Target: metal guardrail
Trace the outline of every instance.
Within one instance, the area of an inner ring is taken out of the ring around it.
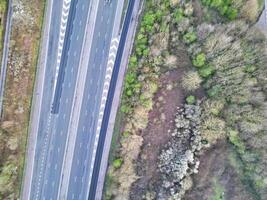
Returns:
[[[11,32],[12,16],[13,13],[12,0],[9,0],[8,3],[8,11],[6,19],[6,24],[4,41],[4,45],[2,57],[1,71],[0,74],[0,116],[2,119],[3,109],[3,100],[5,85],[6,76],[8,60],[9,44]]]

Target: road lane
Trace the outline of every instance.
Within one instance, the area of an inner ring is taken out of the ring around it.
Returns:
[[[97,123],[101,101],[101,97],[103,89],[109,49],[112,37],[112,31],[114,24],[116,8],[118,3],[114,2],[111,4],[99,4],[98,14],[97,19],[98,23],[96,24],[94,37],[92,47],[93,50],[90,56],[90,60],[88,66],[87,80],[84,93],[84,98],[82,106],[82,112],[80,116],[75,148],[74,157],[72,165],[71,176],[69,185],[68,196],[69,199],[86,199],[89,183],[89,177],[92,159],[92,155],[94,146]]]
[[[73,30],[71,35],[69,39],[70,43],[68,52],[64,58],[62,53],[62,59],[67,60],[65,68],[65,75],[62,84],[62,91],[60,99],[60,103],[58,108],[59,112],[54,118],[53,122],[52,137],[52,141],[50,146],[50,150],[47,162],[52,164],[47,166],[45,176],[47,180],[42,193],[46,198],[51,199],[49,198],[56,199],[58,195],[59,185],[61,174],[63,160],[65,153],[65,148],[66,142],[68,135],[68,125],[70,121],[71,110],[74,99],[74,94],[77,78],[78,68],[80,61],[81,47],[83,43],[87,18],[90,2],[87,0],[79,0],[75,6],[77,10],[75,17],[73,21]]]
[[[58,115],[54,115],[50,113],[54,86],[54,79],[48,81],[47,87],[44,90],[44,97],[42,107],[42,113],[39,127],[36,158],[32,188],[32,199],[49,198],[55,199],[57,196],[58,185],[61,169],[62,160],[64,156],[64,150],[68,129],[67,131],[70,113],[70,109],[73,99],[72,100],[75,85],[77,72],[79,64],[80,47],[83,41],[83,37],[86,21],[86,17],[88,13],[89,1],[85,0],[80,0],[75,6],[79,13],[73,21],[73,34],[67,39],[71,42],[68,53],[69,58],[65,68],[65,75],[62,86],[63,87],[61,99],[64,103],[59,108],[60,111]],[[55,46],[58,42],[59,32],[51,37],[51,41],[54,45],[50,49],[50,55],[48,61],[53,62],[52,71],[47,70],[47,79],[53,77],[55,79],[57,55]],[[55,16],[59,14],[55,11],[54,15],[54,20],[58,19]],[[47,67],[51,64],[48,62]],[[58,37],[56,41],[54,37]],[[57,24],[60,24],[60,19]],[[65,57],[61,58],[65,60]],[[59,1],[54,1],[59,3]],[[53,8],[58,8],[54,6]]]
[[[47,152],[44,148],[50,140],[51,136],[50,134],[46,134],[47,127],[49,127],[49,120],[50,107],[52,92],[54,78],[53,75],[55,71],[56,62],[60,29],[59,29],[61,21],[58,17],[58,13],[62,8],[63,0],[59,0],[57,1],[52,1],[52,6],[51,17],[51,21],[48,40],[49,40],[47,50],[47,54],[45,60],[44,70],[45,74],[44,78],[43,83],[39,83],[43,86],[41,93],[42,96],[41,101],[40,115],[37,115],[39,119],[32,119],[32,123],[38,122],[39,124],[35,131],[38,132],[36,140],[35,149],[33,169],[30,173],[32,177],[30,181],[31,182],[30,191],[31,189],[30,195],[31,199],[39,198],[39,194],[33,194],[33,191],[36,191],[39,187],[37,183],[38,178],[38,170],[42,167],[42,163],[40,159],[42,153],[43,154]],[[36,134],[35,132],[30,134]]]
[[[85,40],[87,17],[90,16],[90,1],[86,0],[72,0],[69,14],[68,25],[66,25],[66,34],[64,37],[64,46],[62,46],[62,23],[58,14],[58,10],[62,10],[63,0],[53,1],[52,18],[46,66],[44,84],[39,122],[32,181],[30,199],[60,199],[61,177],[65,175],[63,165],[66,153],[69,149],[67,143],[69,137],[71,125],[73,106],[75,106],[77,85],[79,79],[77,79],[83,54],[82,51]],[[77,136],[73,142],[75,144],[73,154],[73,158],[70,169],[70,177],[68,181],[67,199],[85,199],[88,195],[94,160],[94,156],[96,152],[96,146],[100,124],[99,119],[103,114],[104,105],[106,100],[103,94],[107,95],[106,81],[110,79],[112,74],[106,75],[109,56],[115,58],[116,49],[118,44],[118,40],[114,40],[113,30],[119,30],[115,21],[120,21],[120,19],[115,19],[118,2],[116,1],[106,4],[104,0],[99,0],[100,2],[97,10],[92,40],[90,47],[91,50],[88,56],[87,71],[81,103],[81,111],[78,116],[78,126],[75,128]],[[116,41],[113,45],[111,54],[109,54],[111,41]],[[61,64],[58,71],[59,56],[61,56]],[[51,113],[52,104],[54,107]],[[55,82],[58,84],[55,88]]]
[[[133,9],[135,4],[135,0],[130,0],[128,4],[127,12],[126,13],[124,22],[121,33],[120,40],[116,57],[114,65],[114,69],[112,73],[112,76],[108,93],[107,100],[104,112],[103,120],[101,126],[100,134],[98,144],[97,142],[96,157],[94,162],[93,171],[93,175],[91,181],[89,193],[89,198],[87,199],[95,199],[99,173],[103,151],[106,134],[111,110],[112,103],[116,86],[117,79],[122,57],[123,51],[126,41],[128,30],[132,15]]]

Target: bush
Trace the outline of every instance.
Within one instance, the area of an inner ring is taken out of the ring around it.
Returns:
[[[212,8],[214,8],[223,16],[229,19],[230,20],[235,20],[238,14],[238,11],[235,7],[234,9],[233,0],[202,0],[202,2],[203,4]]]
[[[191,105],[195,103],[196,101],[196,100],[195,96],[190,95],[190,97],[189,95],[186,99],[186,102]]]
[[[225,15],[229,20],[233,20],[236,19],[236,18],[238,14],[238,13],[237,9],[233,8],[231,8],[227,10]]]
[[[120,158],[116,159],[113,161],[113,167],[116,169],[120,168],[122,164],[123,160]]]
[[[199,53],[193,60],[193,65],[196,67],[201,67],[205,65],[206,61],[206,55],[203,53]]]
[[[186,44],[188,44],[192,43],[197,40],[197,36],[195,32],[191,31],[193,32],[190,32],[186,33],[183,37],[183,39]]]
[[[248,73],[250,73],[254,72],[257,68],[253,65],[248,65],[247,67],[246,65],[244,71]]]
[[[215,70],[213,66],[209,65],[207,66],[206,66],[203,68],[199,69],[199,71],[198,71],[200,76],[204,78],[208,78],[209,77],[213,74]]]
[[[199,88],[202,81],[201,77],[199,76],[197,72],[191,71],[187,73],[186,73],[182,79],[182,84],[183,88],[189,91],[193,91]]]
[[[218,117],[213,116],[209,116],[206,114],[204,112],[202,118],[201,131],[203,139],[208,141],[208,143],[212,144],[216,143],[217,140],[225,137],[225,121],[222,119]]]
[[[183,10],[180,8],[179,8],[175,10],[174,13],[174,17],[176,22],[178,23],[182,20],[183,16]]]
[[[210,89],[207,91],[208,96],[211,97],[216,97],[222,90],[221,86],[220,85],[216,85],[214,86]]]
[[[153,27],[156,19],[156,15],[152,12],[148,12],[144,15],[143,19],[142,24],[147,32],[149,32],[153,31]]]
[[[244,145],[239,137],[238,132],[234,130],[230,130],[229,133],[229,140],[237,149],[240,154],[244,154],[245,150],[245,146]]]
[[[137,61],[138,61],[136,56],[134,55],[130,57],[129,62],[129,68],[133,69],[134,68],[137,66]]]
[[[120,109],[121,111],[121,112],[125,113],[129,113],[130,111],[130,107],[126,105],[122,105]]]
[[[218,116],[224,107],[224,102],[220,100],[213,100],[210,99],[206,100],[203,104],[203,108],[206,114],[207,113],[208,115],[212,114],[210,115]]]

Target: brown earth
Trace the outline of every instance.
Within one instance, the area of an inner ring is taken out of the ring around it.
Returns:
[[[141,199],[148,187],[157,181],[158,176],[157,167],[157,158],[160,152],[163,147],[168,141],[170,139],[170,135],[168,131],[174,129],[174,124],[173,120],[175,116],[178,106],[181,106],[184,100],[184,96],[183,91],[181,87],[178,83],[183,74],[183,70],[181,68],[168,72],[161,76],[160,81],[161,84],[158,91],[153,100],[154,104],[153,109],[149,114],[149,122],[147,128],[141,132],[141,136],[144,138],[142,149],[139,156],[139,161],[136,163],[137,167],[136,172],[140,176],[139,180],[134,183],[131,190],[130,199]]]
[[[238,177],[238,173],[236,169],[237,168],[233,168],[231,159],[234,159],[231,148],[226,141],[220,141],[215,145],[211,148],[203,153],[200,157],[200,163],[199,170],[198,174],[193,176],[193,189],[188,191],[184,197],[184,200],[219,200],[223,199],[228,200],[251,200],[254,198],[248,194],[247,189]],[[219,198],[215,193],[216,189],[216,185],[222,188],[222,194],[223,198]]]

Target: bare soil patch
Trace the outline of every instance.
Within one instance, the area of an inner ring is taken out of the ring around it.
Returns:
[[[219,142],[211,148],[203,153],[200,157],[199,173],[193,176],[193,181],[194,185],[192,189],[188,191],[184,197],[184,200],[206,200],[215,199],[216,193],[216,187],[222,187],[222,194],[225,200],[249,200],[254,199],[247,191],[244,185],[238,177],[238,174],[235,168],[232,167],[229,155],[231,155],[231,148],[229,148],[229,144],[224,140]]]
[[[161,76],[160,81],[160,86],[158,91],[153,100],[154,104],[153,109],[149,114],[149,121],[148,125],[146,129],[140,133],[144,140],[144,144],[140,153],[138,162],[136,163],[137,167],[136,171],[140,178],[138,181],[133,184],[130,196],[130,199],[141,199],[147,189],[153,185],[157,181],[158,177],[157,166],[157,158],[160,152],[163,147],[168,141],[170,139],[170,135],[168,131],[174,129],[174,124],[173,120],[175,116],[178,106],[181,106],[184,100],[184,96],[183,91],[178,81],[179,81],[183,74],[183,70],[182,68],[167,72]]]

